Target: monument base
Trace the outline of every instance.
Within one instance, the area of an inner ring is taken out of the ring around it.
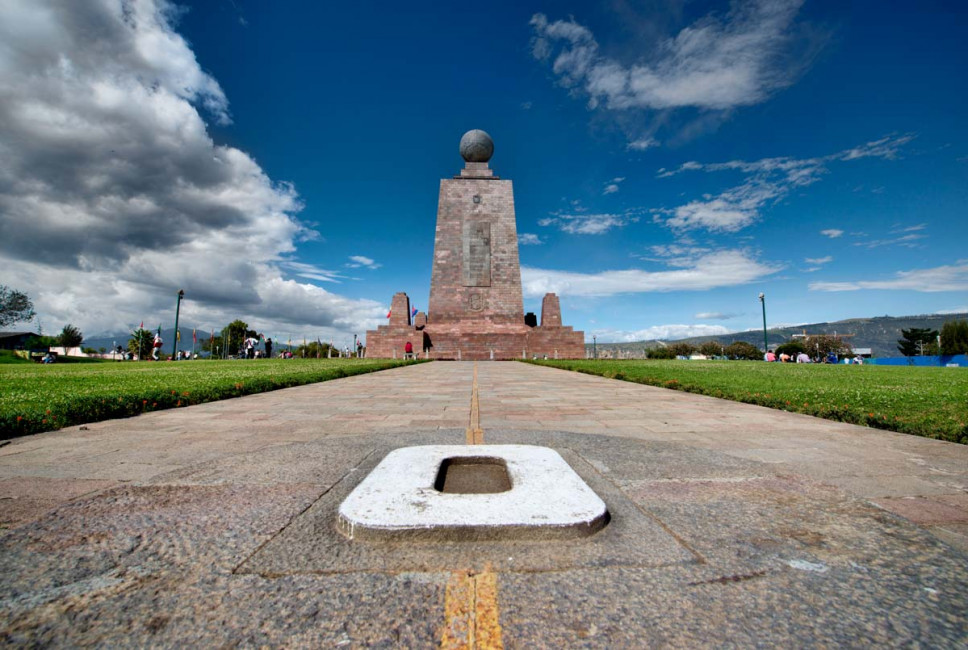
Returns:
[[[471,324],[427,325],[421,329],[411,326],[403,327],[382,326],[374,331],[367,332],[367,358],[403,358],[406,342],[411,342],[414,351],[421,358],[448,360],[506,360],[528,358],[547,358],[552,359],[585,358],[584,333],[575,331],[570,327],[561,327],[487,324],[487,329],[475,330]]]

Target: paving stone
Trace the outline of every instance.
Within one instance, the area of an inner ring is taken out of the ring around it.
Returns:
[[[156,647],[215,646],[430,647],[438,644],[445,625],[445,592],[452,575],[494,571],[497,607],[505,647],[964,646],[968,643],[968,524],[968,447],[826,421],[731,402],[513,362],[477,364],[480,423],[484,444],[535,444],[554,448],[607,504],[613,517],[602,531],[585,540],[391,545],[353,544],[335,530],[338,503],[387,450],[419,444],[464,444],[469,420],[474,364],[438,362],[26,437],[0,448],[0,513],[13,512],[0,536],[0,644],[16,647]]]

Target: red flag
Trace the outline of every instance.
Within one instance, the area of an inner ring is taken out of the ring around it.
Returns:
[[[196,330],[197,329],[193,328],[193,343],[197,343],[197,337]]]
[[[386,316],[386,317],[388,320],[391,316],[392,310],[393,309],[389,310]]]
[[[142,320],[140,327],[138,328],[140,329],[144,329],[144,324]]]

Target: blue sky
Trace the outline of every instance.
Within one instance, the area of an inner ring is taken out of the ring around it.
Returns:
[[[72,321],[89,335],[122,331],[142,321],[171,325],[177,288],[186,289],[182,323],[208,330],[238,316],[271,335],[343,340],[383,322],[392,293],[405,290],[420,309],[427,306],[439,179],[453,176],[462,165],[456,146],[466,129],[484,128],[496,142],[492,168],[514,182],[526,311],[538,311],[545,290],[560,293],[565,322],[602,341],[677,337],[760,327],[759,292],[765,292],[770,326],[868,316],[968,311],[968,139],[965,128],[968,11],[960,3],[666,2],[427,4],[216,1],[172,4],[142,0],[125,6],[93,1],[80,3],[11,2],[0,9],[0,81],[7,109],[0,123],[0,282],[29,292],[48,331]]]

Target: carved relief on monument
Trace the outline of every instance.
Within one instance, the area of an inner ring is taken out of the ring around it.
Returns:
[[[486,307],[484,295],[478,292],[469,293],[468,300],[468,309],[473,312],[482,312]]]
[[[481,221],[468,221],[464,223],[463,234],[463,287],[491,287],[491,244],[490,223]]]

